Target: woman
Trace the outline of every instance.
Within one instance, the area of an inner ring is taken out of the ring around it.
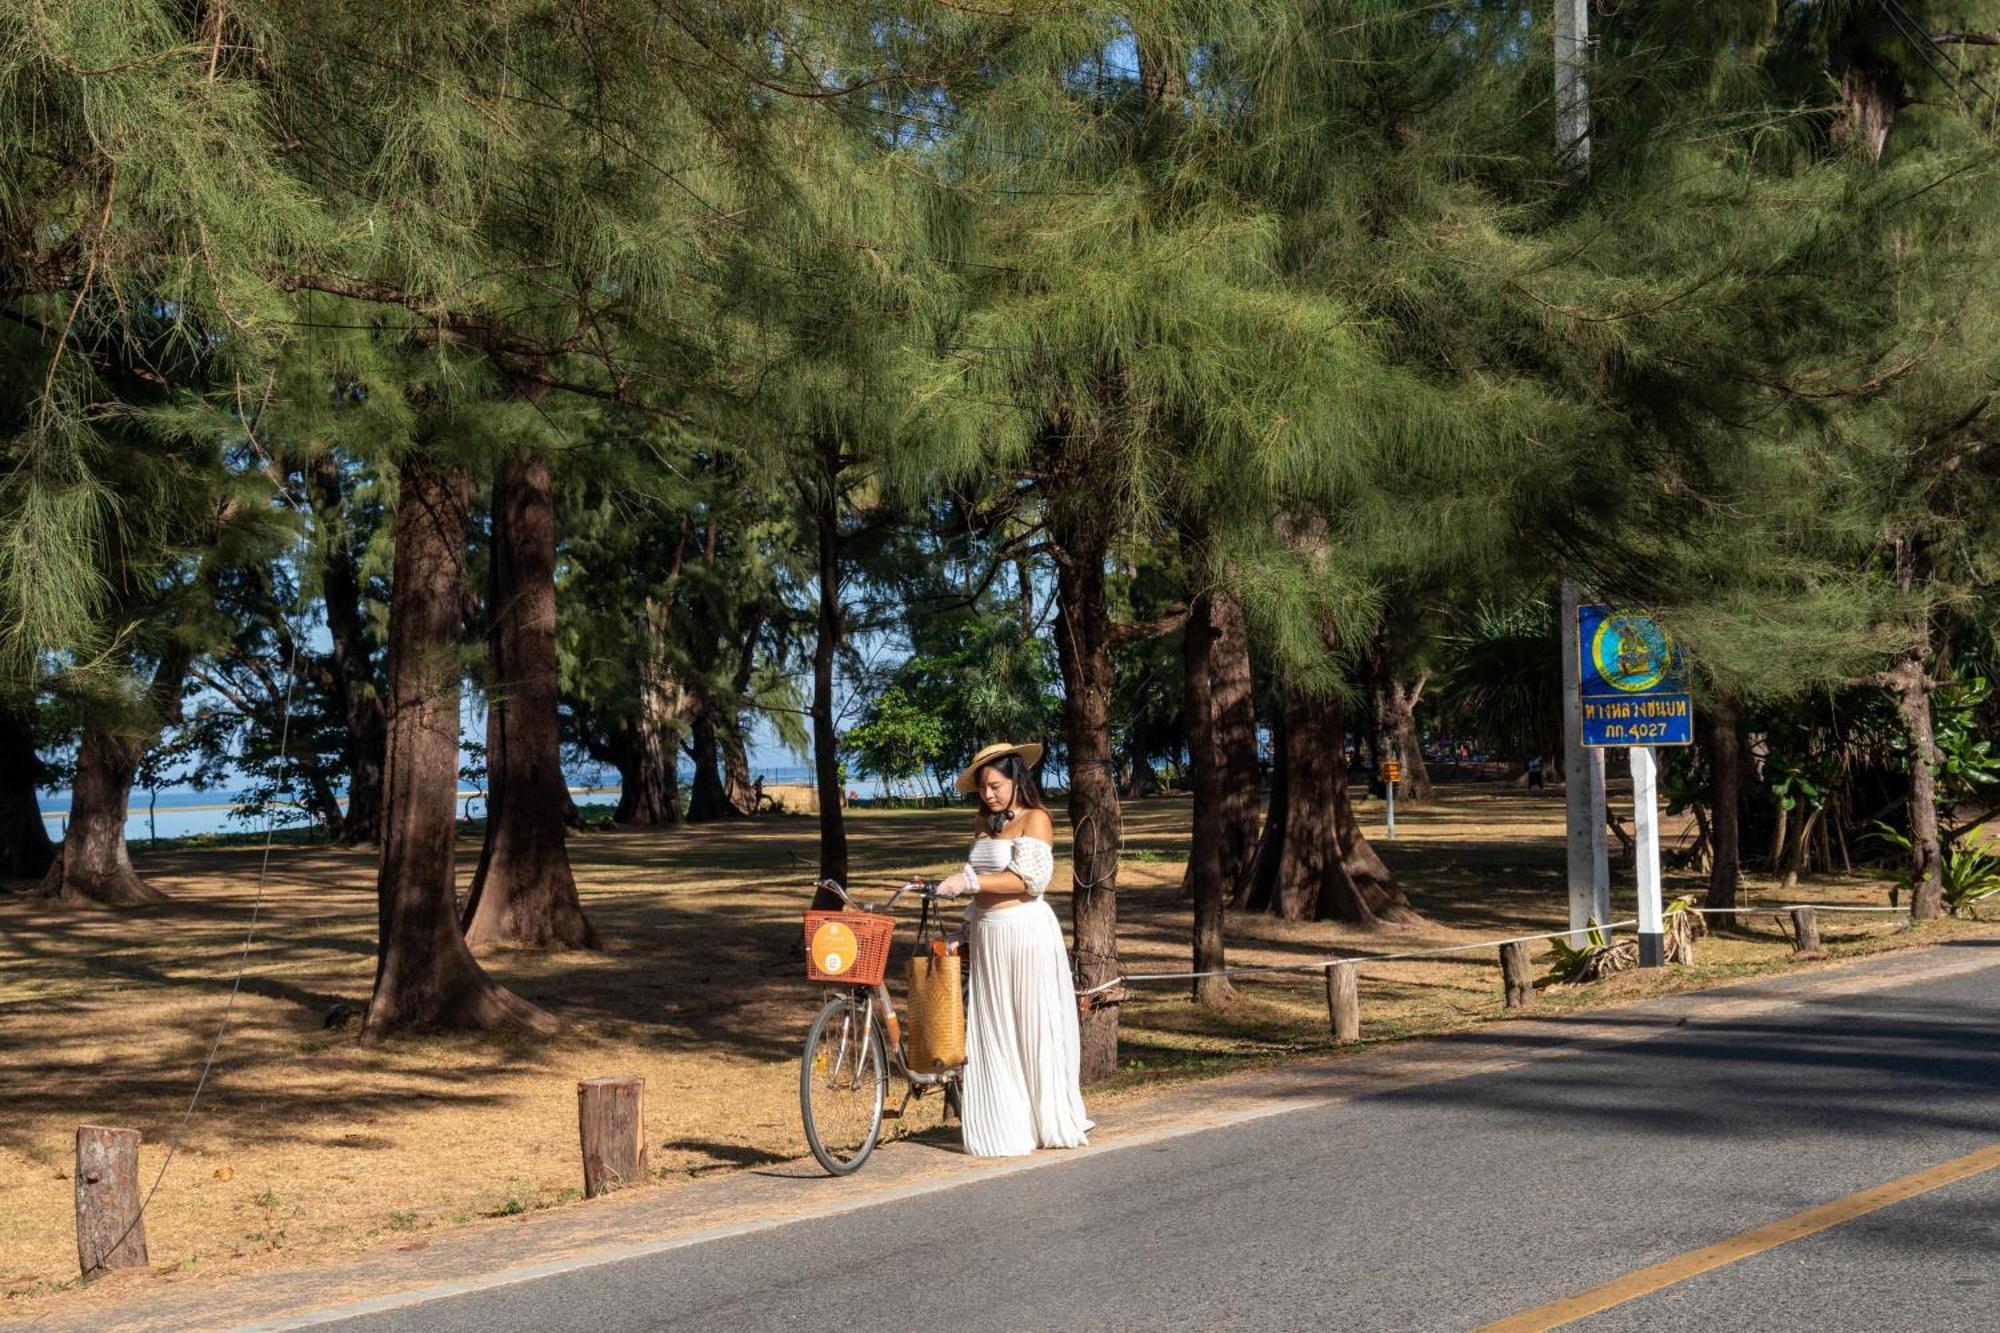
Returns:
[[[941,882],[941,897],[972,896],[964,933],[970,952],[967,1058],[960,1098],[964,1144],[974,1156],[1019,1156],[1041,1147],[1083,1147],[1090,1127],[1079,1089],[1079,1020],[1061,926],[1043,896],[1053,874],[1053,825],[1030,774],[1044,747],[1003,744],[985,746],[957,781],[959,791],[976,795],[980,806],[971,852],[963,868]]]

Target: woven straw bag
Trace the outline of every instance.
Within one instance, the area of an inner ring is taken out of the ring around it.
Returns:
[[[912,1070],[931,1074],[963,1066],[966,1056],[966,1034],[961,957],[943,953],[940,941],[939,947],[921,950],[908,961],[908,990],[907,1063]]]

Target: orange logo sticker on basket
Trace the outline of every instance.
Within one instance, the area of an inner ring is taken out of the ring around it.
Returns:
[[[858,953],[858,944],[854,933],[845,925],[837,921],[825,921],[814,933],[810,947],[814,964],[820,972],[829,976],[839,976],[854,966]]]

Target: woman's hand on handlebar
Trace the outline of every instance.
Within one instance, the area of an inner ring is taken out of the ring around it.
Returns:
[[[938,883],[935,892],[938,898],[960,898],[972,891],[972,886],[964,872],[960,871],[951,874]]]

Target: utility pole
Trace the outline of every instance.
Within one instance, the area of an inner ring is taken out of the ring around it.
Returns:
[[[1554,102],[1556,114],[1556,159],[1559,166],[1580,174],[1588,171],[1590,154],[1587,68],[1589,43],[1589,0],[1554,0]]]
[[[1605,780],[1602,750],[1584,747],[1580,684],[1582,675],[1581,650],[1578,634],[1578,607],[1582,599],[1578,583],[1566,578],[1562,583],[1560,636],[1562,650],[1563,752],[1567,837],[1566,844],[1570,926],[1577,944],[1590,919],[1602,924],[1610,921],[1608,853],[1605,837]]]
[[[1567,873],[1571,929],[1580,932],[1590,920],[1610,921],[1608,851],[1605,841],[1605,777],[1602,751],[1582,747],[1581,668],[1577,613],[1582,591],[1572,579],[1562,583],[1561,613],[1564,770],[1567,836]],[[1554,102],[1556,113],[1556,160],[1560,168],[1580,175],[1588,171],[1590,150],[1587,67],[1589,40],[1589,0],[1554,0]]]

